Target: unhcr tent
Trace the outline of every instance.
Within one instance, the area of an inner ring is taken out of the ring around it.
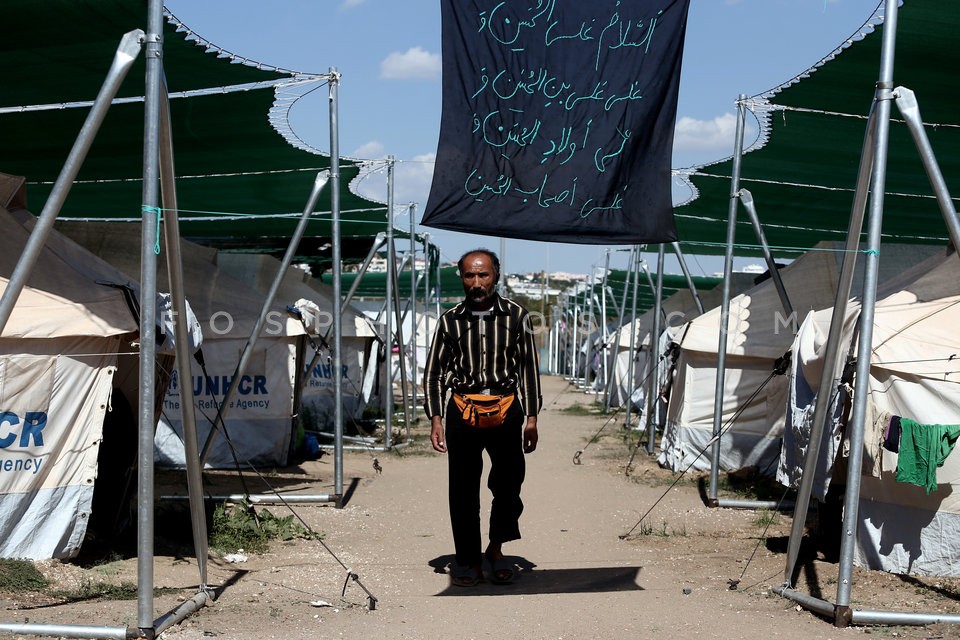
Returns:
[[[333,431],[334,398],[331,345],[333,296],[331,287],[311,277],[307,271],[293,267],[287,271],[276,293],[276,302],[293,305],[300,299],[314,304],[304,307],[298,304],[296,314],[309,335],[296,359],[300,364],[296,406],[302,426],[308,430]],[[377,374],[377,333],[367,318],[352,305],[347,305],[341,315],[342,394],[343,412],[346,419],[359,420],[374,394]],[[263,295],[267,294],[281,265],[280,261],[270,256],[219,252],[215,258],[219,267]],[[310,371],[305,370],[312,363]]]
[[[610,406],[614,407],[621,406],[626,398],[632,396],[634,404],[640,411],[644,410],[645,387],[639,383],[646,379],[649,370],[650,337],[654,322],[654,308],[640,315],[634,322],[628,322],[622,326],[619,332],[615,331],[609,335],[603,347],[606,357],[600,360],[602,366],[608,367],[614,376]],[[661,302],[662,312],[661,326],[667,331],[684,324],[700,314],[690,289],[680,289]],[[705,312],[719,305],[722,297],[722,286],[718,285],[706,291],[698,290],[698,296]],[[730,293],[737,294],[748,288],[757,274],[735,273]],[[632,379],[633,393],[627,391],[631,379],[629,372],[631,331],[633,332],[634,352],[633,358],[634,368]],[[597,372],[600,379],[607,379],[603,369]],[[667,375],[665,366],[662,375]],[[665,353],[661,347],[660,354]]]
[[[765,476],[776,473],[775,463],[780,454],[788,387],[784,375],[774,375],[776,361],[789,352],[799,322],[807,313],[832,306],[835,297],[842,247],[841,243],[822,243],[779,271],[794,311],[793,317],[784,310],[772,278],[731,299],[728,325],[726,365],[721,418],[720,469],[729,471],[754,466]],[[659,463],[673,470],[710,469],[711,457],[707,449],[712,445],[721,311],[719,306],[675,330],[680,342]],[[932,247],[884,245],[884,275],[889,276],[932,252]]]
[[[943,434],[942,425],[960,425],[960,411],[955,400],[960,394],[960,344],[955,328],[960,322],[960,259],[955,252],[941,252],[901,275],[879,285],[875,313],[862,477],[854,561],[861,566],[906,574],[960,576],[960,453],[950,452],[942,467],[930,466],[930,489],[896,479],[899,461],[914,441],[890,435],[891,418],[904,417],[920,424],[919,434]],[[796,485],[800,474],[809,428],[832,309],[826,309],[805,318],[793,346],[797,358],[791,377],[791,402],[786,415],[787,427],[778,479],[787,486]],[[824,501],[830,489],[838,454],[844,450],[844,430],[849,408],[849,394],[841,393],[831,412],[831,427],[825,430],[813,496]],[[850,304],[844,326],[841,352],[848,352],[860,307]]]
[[[245,375],[236,385],[237,393],[232,406],[226,408],[226,430],[217,437],[205,460],[207,467],[224,468],[240,465],[281,465],[286,463],[292,443],[297,357],[302,351],[307,331],[296,315],[286,308],[295,301],[275,300]],[[198,435],[202,447],[207,439],[242,352],[261,311],[264,296],[216,266],[216,251],[183,241],[181,247],[185,293],[203,330],[203,347],[191,365]],[[139,270],[139,226],[119,223],[66,222],[57,224],[61,231],[126,273]],[[157,462],[163,465],[180,467],[185,464],[179,413],[180,382],[173,373],[163,403],[163,410],[155,440]],[[161,257],[158,270],[158,283],[167,283],[165,262]]]
[[[131,351],[139,328],[126,294],[133,289],[126,275],[74,246],[69,253],[55,250],[53,241],[42,252],[0,338],[0,459],[0,556],[16,558],[69,558],[79,553],[93,509],[95,487],[105,479],[109,493],[122,493],[122,487],[109,482],[125,476],[124,457],[97,460],[104,441],[104,421],[119,416],[120,397],[111,396],[119,378],[129,373],[136,377],[136,366],[129,371],[118,371],[120,353]],[[0,208],[0,290],[4,289],[30,232],[5,209]],[[117,426],[135,434],[134,421]]]

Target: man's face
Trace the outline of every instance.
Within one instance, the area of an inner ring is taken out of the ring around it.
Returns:
[[[481,253],[475,253],[467,256],[464,260],[461,275],[466,298],[471,307],[482,309],[488,308],[492,302],[492,297],[496,286],[497,274],[490,257]]]

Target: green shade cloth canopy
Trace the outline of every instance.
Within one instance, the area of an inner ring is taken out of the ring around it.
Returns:
[[[170,101],[178,205],[182,237],[229,250],[282,254],[306,204],[318,172],[330,168],[330,157],[304,144],[289,129],[287,113],[298,97],[310,90],[322,89],[330,74],[310,74],[276,68],[241,58],[205,42],[169,14],[164,30],[164,69]],[[0,171],[27,178],[27,205],[35,214],[41,211],[103,81],[123,34],[146,26],[147,4],[144,0],[7,0],[4,4],[5,23],[10,26],[0,44],[5,89],[0,96]],[[145,59],[142,51],[109,111],[61,211],[60,219],[141,220]],[[386,229],[386,207],[351,193],[346,185],[360,173],[358,164],[343,160],[340,166],[341,244],[345,260],[356,260],[365,255],[377,233]],[[297,260],[317,264],[329,263],[331,228],[331,184],[326,185],[298,251]],[[326,122],[327,112],[316,114]]]
[[[822,240],[846,239],[859,162],[880,65],[883,24],[870,31],[873,18],[862,29],[870,32],[861,39],[855,39],[813,69],[781,86],[747,100],[747,106],[761,123],[760,141],[742,157],[740,187],[751,192],[769,244],[778,256],[793,257]],[[960,65],[960,12],[951,0],[905,0],[898,13],[894,82],[915,92],[925,128],[955,204],[960,190],[960,111],[951,78]],[[884,240],[920,244],[946,244],[948,234],[931,186],[913,142],[896,106],[892,106],[883,225]],[[687,253],[724,253],[732,172],[732,159],[696,168],[690,178],[699,196],[675,210],[681,245]],[[758,240],[742,207],[737,212],[736,255],[759,255]]]

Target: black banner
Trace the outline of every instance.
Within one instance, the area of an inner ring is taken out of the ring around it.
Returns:
[[[421,224],[437,228],[513,238],[587,244],[638,244],[676,241],[672,209],[670,166],[688,0],[442,0],[443,103],[440,136],[432,186]]]

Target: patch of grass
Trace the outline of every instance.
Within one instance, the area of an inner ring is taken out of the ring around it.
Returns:
[[[639,534],[641,536],[645,536],[668,537],[673,536],[686,537],[687,533],[684,525],[679,529],[671,529],[665,520],[661,522],[661,526],[658,528],[646,523],[641,523]]]
[[[21,591],[32,591],[41,592],[46,590],[49,585],[49,581],[30,561],[18,559],[0,559],[0,590]]]
[[[257,512],[249,502],[245,502],[229,505],[225,503],[217,506],[214,512],[210,536],[210,546],[224,553],[232,553],[241,550],[252,553],[263,553],[267,551],[271,540],[290,540],[298,538],[310,538],[315,537],[305,527],[295,520],[293,515],[282,517],[274,516],[267,508]]]
[[[585,405],[578,403],[576,403],[560,410],[563,414],[578,416],[591,416],[602,415],[604,407],[601,403],[592,403],[589,405]]]
[[[781,520],[779,512],[767,509],[763,509],[758,511],[757,515],[753,522],[754,525],[762,528],[774,525],[779,524]]]

